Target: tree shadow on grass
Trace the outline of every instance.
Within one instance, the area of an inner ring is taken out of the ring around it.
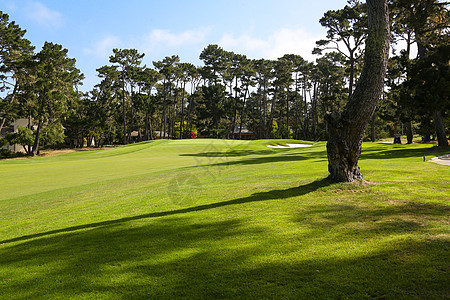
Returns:
[[[333,182],[327,178],[314,181],[304,185],[284,190],[275,190],[264,192],[255,193],[247,197],[202,205],[163,212],[157,212],[122,218],[69,227],[50,231],[23,236],[1,241],[0,244],[4,244],[37,238],[56,234],[76,231],[80,230],[100,227],[114,225],[131,221],[169,216],[201,211],[233,205],[237,205],[254,202],[276,200],[305,195],[318,189],[332,184]]]
[[[212,162],[211,164],[203,165],[201,166],[208,166],[212,167],[217,166],[246,165],[263,164],[269,163],[284,162],[289,162],[304,161],[310,159],[310,157],[303,156],[297,155],[278,155],[274,156],[269,156],[249,158],[244,159],[227,161],[227,160],[220,162]]]
[[[179,156],[190,156],[195,158],[201,166],[247,165],[262,164],[268,163],[305,161],[313,159],[322,162],[327,162],[327,150],[319,147],[305,152],[300,149],[275,149],[259,150],[235,149],[223,152],[219,151],[207,151],[191,154],[182,154]],[[371,147],[363,150],[361,156],[361,160],[368,159],[378,159],[383,160],[390,159],[409,158],[414,157],[421,158],[425,155],[435,154],[433,148],[408,148],[404,145],[386,145],[371,145]]]
[[[443,299],[448,297],[448,263],[443,258],[448,257],[449,242],[436,238],[426,239],[414,238],[389,239],[393,236],[402,236],[407,232],[425,232],[427,228],[415,226],[395,226],[395,231],[389,223],[364,219],[364,215],[394,219],[399,216],[413,212],[438,217],[447,214],[439,205],[420,206],[407,204],[391,208],[379,207],[370,212],[355,206],[331,203],[307,207],[291,225],[300,228],[305,225],[312,228],[288,235],[267,226],[248,226],[251,216],[218,221],[199,218],[195,215],[186,215],[129,223],[113,222],[106,226],[89,227],[82,231],[47,236],[0,248],[0,289],[5,297],[12,295],[17,298],[72,298],[147,299],[151,298],[222,299],[323,299],[327,298],[336,299]],[[283,197],[316,189],[321,183],[316,182],[298,190],[292,189],[262,196],[271,199],[276,195]],[[356,221],[363,221],[371,226],[354,232],[338,230]],[[374,247],[372,240],[377,238],[388,243]],[[313,221],[325,217],[332,221],[325,224]]]
[[[192,273],[198,271],[197,267],[181,261],[201,252],[198,248],[209,249],[216,239],[224,239],[239,235],[252,235],[254,231],[242,228],[238,219],[195,223],[189,218],[175,218],[155,219],[148,223],[123,224],[119,222],[100,227],[91,227],[87,230],[43,237],[8,247],[0,247],[0,289],[3,296],[12,295],[18,299],[39,298],[66,298],[70,295],[89,298],[97,298],[100,294],[109,299],[134,299],[138,296],[142,297],[146,294],[163,296],[169,292],[164,290],[169,286],[175,287],[189,278],[183,278],[181,272],[186,268],[193,267]],[[205,267],[204,262],[194,260],[200,267]],[[165,279],[162,285],[159,278]],[[135,290],[139,286],[138,294]]]
[[[392,205],[385,207],[368,209],[364,207],[351,205],[338,204],[334,203],[310,206],[305,210],[292,220],[315,231],[332,230],[334,226],[345,227],[345,231],[349,234],[358,234],[362,232],[366,235],[373,236],[382,232],[385,234],[393,234],[409,232],[423,231],[427,230],[426,222],[441,222],[442,218],[450,214],[450,206],[442,204],[437,204],[410,202],[398,205]]]
[[[301,152],[297,149],[279,149],[275,150],[260,150],[256,151],[250,150],[244,150],[234,151],[230,154],[227,152],[206,152],[191,154],[182,154],[179,156],[192,156],[201,166],[248,165],[281,162],[288,162],[303,161],[313,159],[319,159],[322,161],[327,161],[326,150],[311,152]],[[257,156],[255,157],[247,157],[249,156]]]
[[[401,158],[422,157],[425,155],[430,155],[432,152],[432,148],[406,148],[405,146],[389,145],[379,145],[379,147],[373,147],[369,149],[363,149],[361,159],[396,159]]]
[[[253,155],[269,155],[278,154],[273,151],[274,150],[267,149],[269,150],[256,150],[242,149],[238,149],[240,150],[218,151],[206,151],[195,153],[180,154],[180,156],[187,157],[212,157],[210,158],[219,157],[219,158],[226,157],[243,157]]]

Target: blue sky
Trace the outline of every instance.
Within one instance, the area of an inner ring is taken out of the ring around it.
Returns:
[[[346,0],[186,0],[126,0],[0,0],[0,10],[6,13],[27,32],[26,36],[39,52],[45,41],[61,44],[69,50],[69,56],[77,59],[77,66],[86,76],[82,90],[89,90],[99,82],[96,69],[108,63],[108,58],[114,48],[135,48],[146,54],[143,63],[152,66],[152,61],[161,60],[166,56],[179,55],[182,62],[190,62],[200,66],[199,54],[209,44],[217,44],[227,50],[246,55],[250,58],[262,58],[275,59],[287,53],[301,54],[305,59],[312,61],[314,57],[311,53],[315,41],[324,37],[326,30],[319,25],[319,20],[327,10],[341,8],[348,4]]]

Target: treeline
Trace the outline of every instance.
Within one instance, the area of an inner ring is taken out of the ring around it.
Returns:
[[[1,13],[0,78],[5,96],[0,101],[1,127],[17,118],[30,118],[30,127],[9,137],[9,141],[26,145],[31,153],[36,153],[41,144],[52,145],[64,143],[77,148],[93,142],[98,146],[109,144],[122,144],[159,138],[190,138],[194,136],[243,139],[245,128],[253,132],[255,138],[291,138],[313,140],[326,140],[329,132],[325,114],[341,111],[357,83],[362,62],[364,43],[367,33],[367,18],[364,4],[353,0],[343,9],[326,12],[320,22],[327,30],[326,39],[318,41],[314,52],[318,57],[315,62],[308,62],[298,55],[288,54],[276,60],[254,59],[223,49],[217,45],[209,45],[199,54],[204,66],[181,62],[177,55],[168,56],[150,66],[141,65],[145,54],[133,49],[114,49],[108,64],[97,69],[101,82],[89,93],[80,93],[77,88],[84,77],[75,66],[75,60],[67,57],[67,50],[53,43],[46,43],[38,54],[24,37],[25,31],[9,20],[7,14]],[[390,60],[384,96],[372,119],[367,138],[375,140],[404,130],[410,143],[415,130],[427,141],[436,137],[440,145],[446,145],[449,125],[449,32],[448,3],[433,0],[398,0],[390,3],[394,49],[400,40],[406,45],[405,50],[394,52]],[[418,54],[416,58],[410,60],[412,44],[417,44]]]
[[[317,65],[308,62],[298,55],[286,55],[277,60],[252,60],[243,55],[224,50],[216,45],[208,45],[199,56],[204,63],[204,67],[196,67],[189,63],[181,63],[178,56],[167,57],[153,63],[154,68],[140,67],[143,56],[134,49],[114,49],[110,60],[112,64],[98,69],[102,81],[94,90],[83,98],[84,115],[82,119],[89,120],[86,127],[71,127],[76,135],[82,137],[87,130],[96,135],[96,140],[108,143],[120,142],[127,143],[132,142],[132,132],[137,132],[139,141],[153,138],[152,134],[156,131],[163,137],[176,138],[187,138],[194,134],[206,137],[227,138],[239,138],[244,127],[254,132],[257,138],[289,138],[318,139],[326,137],[326,124],[323,119],[325,112],[339,109],[348,95],[344,81],[345,66],[335,60],[343,58],[335,53],[325,55],[319,59]],[[95,126],[89,126],[89,122],[95,122]],[[336,77],[339,71],[342,77]]]

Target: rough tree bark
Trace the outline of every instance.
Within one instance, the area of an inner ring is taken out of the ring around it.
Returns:
[[[409,119],[405,124],[406,133],[407,137],[407,144],[412,144],[413,142],[413,138],[412,123]]]
[[[342,182],[350,182],[363,179],[358,164],[361,153],[361,147],[363,139],[368,123],[374,112],[381,95],[383,88],[389,52],[389,38],[390,34],[389,23],[389,17],[387,5],[387,0],[367,0],[368,18],[368,36],[366,42],[364,65],[361,76],[352,95],[349,98],[347,105],[342,113],[335,112],[326,116],[330,125],[330,136],[327,144],[328,166],[331,179]]]
[[[435,126],[436,135],[438,140],[438,146],[442,146],[443,147],[448,146],[448,142],[446,134],[445,126],[445,122],[441,111],[436,109],[433,113],[433,118]]]
[[[42,123],[42,119],[40,117],[37,128],[34,142],[33,147],[31,152],[31,156],[35,156],[38,154],[39,148],[40,139]]]

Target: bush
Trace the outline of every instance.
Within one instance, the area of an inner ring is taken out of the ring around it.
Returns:
[[[5,138],[0,138],[0,148],[8,144],[8,140]]]
[[[42,144],[48,147],[55,147],[59,145],[64,143],[65,138],[64,129],[62,125],[58,123],[53,123],[55,124],[50,124],[42,129],[41,144]]]

